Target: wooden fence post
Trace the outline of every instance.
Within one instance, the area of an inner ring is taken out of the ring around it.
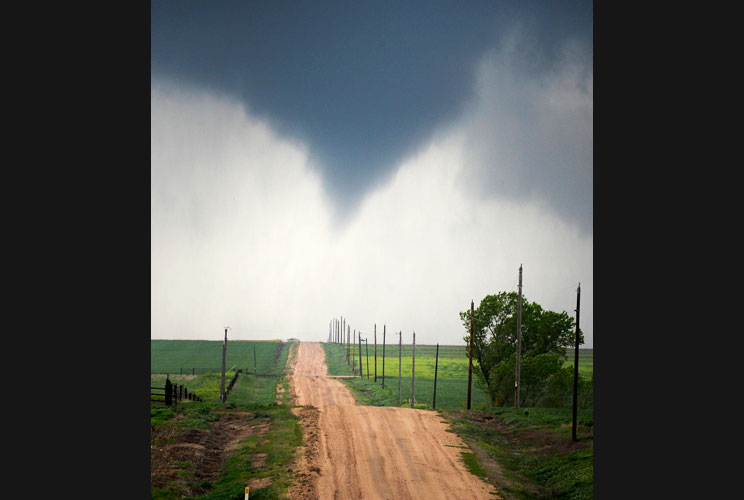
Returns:
[[[165,385],[165,404],[168,406],[172,405],[171,404],[172,391],[171,386],[172,385],[169,379],[170,378],[166,378]]]

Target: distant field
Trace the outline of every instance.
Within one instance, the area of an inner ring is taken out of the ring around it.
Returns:
[[[579,348],[579,376],[587,378],[591,378],[593,374],[593,349],[585,349]],[[574,359],[574,348],[569,348],[566,353],[567,359],[564,364],[564,366],[569,366],[573,367]]]
[[[356,390],[359,397],[366,394],[367,404],[397,405],[399,345],[395,343],[385,345],[385,390],[381,388],[383,363],[382,358],[382,344],[377,344],[377,370],[378,382],[374,383],[375,362],[373,345],[366,346],[362,344],[362,356],[361,365],[363,372],[363,378],[348,382]],[[440,346],[437,379],[437,408],[450,409],[463,409],[467,407],[468,352],[466,346]],[[433,401],[436,345],[415,345],[415,388],[416,402],[431,406]],[[351,375],[351,370],[345,360],[346,347],[338,344],[323,344],[326,351],[327,362],[330,375]],[[409,400],[411,392],[411,377],[413,362],[412,355],[414,347],[410,344],[403,344],[401,348],[401,401]],[[579,349],[579,375],[588,378],[593,374],[592,349]],[[474,373],[471,391],[471,408],[493,407],[485,392],[476,385]],[[567,350],[566,366],[573,366],[573,349]],[[356,362],[354,366],[359,367],[358,346],[350,346]],[[369,382],[367,382],[367,350],[369,358]]]
[[[219,401],[221,377],[222,341],[156,340],[151,340],[151,382],[154,387],[164,386],[167,373],[172,383],[183,385],[190,391],[202,397],[206,403]],[[276,399],[276,387],[279,382],[288,357],[289,344],[276,341],[228,341],[226,357],[226,387],[238,369],[244,369],[228,396],[227,402],[255,405],[271,405]],[[256,345],[256,376],[253,372],[253,345]],[[200,373],[203,368],[211,369],[211,373]],[[191,368],[195,368],[196,375],[191,374]]]
[[[221,371],[222,355],[222,341],[182,340],[151,340],[151,374],[166,373],[172,374],[197,372],[206,370]],[[271,368],[273,363],[273,357],[281,345],[281,341],[233,341],[227,340],[226,371],[232,368],[253,371],[253,350],[255,345],[256,351],[257,369],[259,373],[265,372]]]

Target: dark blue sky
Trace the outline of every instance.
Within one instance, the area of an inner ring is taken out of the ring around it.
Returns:
[[[451,2],[427,1],[279,2],[152,1],[151,58],[153,76],[196,84],[238,97],[249,112],[267,118],[279,132],[302,140],[309,148],[313,159],[322,172],[325,186],[341,218],[355,209],[365,194],[386,179],[398,162],[421,146],[437,128],[456,118],[474,91],[474,71],[485,53],[497,46],[504,31],[517,21],[528,24],[536,35],[539,50],[530,54],[532,66],[539,71],[550,67],[561,41],[570,36],[592,42],[592,2],[530,1],[503,2],[487,1]]]

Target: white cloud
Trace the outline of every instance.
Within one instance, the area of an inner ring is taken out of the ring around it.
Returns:
[[[442,133],[420,152],[403,163],[389,182],[368,195],[353,220],[341,230],[332,227],[331,211],[317,174],[309,162],[306,148],[278,136],[260,120],[246,114],[239,103],[198,89],[186,89],[158,80],[152,91],[152,338],[221,338],[224,326],[232,326],[231,339],[276,338],[326,339],[329,319],[344,314],[352,327],[371,335],[375,322],[381,334],[383,322],[390,333],[402,330],[407,343],[415,329],[418,343],[460,343],[464,332],[457,314],[488,293],[515,290],[519,264],[524,264],[524,294],[548,309],[574,314],[576,282],[582,282],[582,326],[590,346],[592,334],[592,240],[539,201],[520,201],[475,195],[467,190],[472,169],[468,149],[473,143],[472,127],[460,126]],[[546,96],[548,105],[563,103],[558,85],[555,97]]]

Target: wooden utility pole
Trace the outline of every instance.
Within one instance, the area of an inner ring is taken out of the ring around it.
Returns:
[[[515,385],[515,408],[520,408],[521,369],[521,331],[522,309],[522,266],[520,263],[519,274],[519,286],[517,310],[517,343]]]
[[[412,382],[411,397],[410,404],[411,402],[410,408],[414,408],[415,400],[414,383],[415,385],[415,330],[413,333],[412,356]]]
[[[361,344],[361,340],[362,342],[361,335],[361,331],[358,337],[359,345],[359,358],[360,364],[359,366],[360,378],[363,378],[363,373],[362,356],[361,349],[362,351]]]
[[[384,324],[383,333],[383,345],[382,366],[382,387],[384,390],[385,374],[385,333],[386,327]]]
[[[226,353],[227,333],[228,327],[225,327],[225,332],[223,344],[222,349],[222,360],[221,375],[220,396],[220,400],[223,404],[226,400],[225,387],[225,373]]]
[[[368,338],[365,338],[366,361],[367,369],[367,375],[368,381],[370,378],[369,365],[369,361],[368,342]]]
[[[438,363],[438,359],[439,343],[437,343],[435,362],[435,371],[434,386],[434,390],[432,408],[435,409],[436,407],[436,393],[437,383]]]
[[[377,370],[376,372],[377,366],[376,343],[376,324],[374,324],[374,381],[377,382]]]
[[[579,344],[580,340],[579,335],[580,303],[580,282],[577,289],[576,323],[575,343],[574,362],[574,372],[573,395],[572,435],[572,440],[577,442],[577,436],[576,432],[577,428],[577,405],[578,387],[579,367],[578,369],[579,361]]]
[[[399,372],[398,383],[398,407],[402,406],[401,405],[401,392],[402,370],[402,331],[399,332]]]
[[[347,325],[347,329],[346,342],[347,346],[346,353],[347,365],[350,364],[351,335],[350,326]]]
[[[355,361],[356,341],[356,333],[354,328],[353,333],[353,343],[354,347],[352,350],[352,375],[356,374],[355,373]]]
[[[471,396],[472,374],[472,362],[473,340],[473,325],[474,307],[474,303],[471,299],[471,314],[470,331],[469,354],[468,382],[467,395],[467,409],[470,410],[471,408]]]

